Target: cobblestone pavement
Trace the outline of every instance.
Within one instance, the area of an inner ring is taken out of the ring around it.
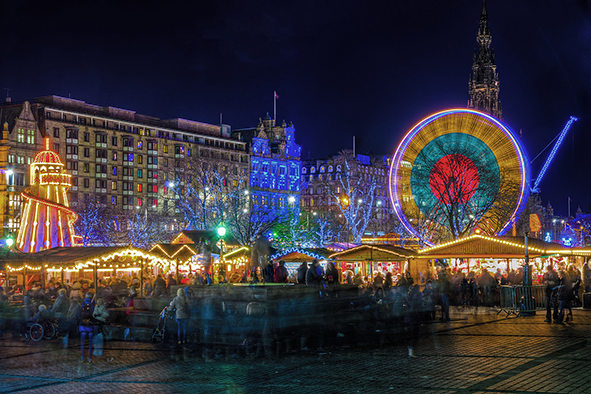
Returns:
[[[57,341],[24,342],[19,338],[0,339],[0,393],[109,393],[118,392],[141,393],[281,393],[290,392],[313,393],[476,393],[480,394],[503,393],[591,393],[591,311],[574,309],[574,323],[561,325],[544,323],[544,314],[523,318],[507,318],[493,310],[482,310],[478,313],[465,309],[452,311],[452,322],[427,324],[422,329],[422,335],[415,348],[416,358],[408,358],[406,345],[402,339],[382,348],[371,346],[338,347],[287,355],[272,359],[242,357],[204,362],[199,348],[188,346],[184,349],[147,343],[107,342],[103,356],[94,358],[92,363],[79,363],[78,341],[63,349]]]

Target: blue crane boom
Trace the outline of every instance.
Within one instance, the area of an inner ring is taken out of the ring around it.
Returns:
[[[554,158],[558,149],[562,143],[569,129],[574,122],[578,120],[578,118],[571,116],[569,120],[564,127],[559,137],[542,168],[531,190],[534,193],[539,193],[539,189],[538,187],[550,164]]]

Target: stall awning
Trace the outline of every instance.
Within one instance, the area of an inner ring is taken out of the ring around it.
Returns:
[[[170,260],[144,250],[130,246],[125,247],[68,247],[54,248],[34,253],[24,253],[20,252],[10,253],[6,258],[4,262],[7,270],[12,271],[25,269],[30,270],[39,270],[45,268],[59,270],[77,270],[96,267],[99,268],[110,268],[114,269],[118,268],[139,266],[140,260],[150,265],[160,265],[165,266],[175,263]]]
[[[385,244],[380,245],[361,245],[344,251],[331,254],[330,258],[337,261],[375,261],[379,262],[398,261],[405,261],[416,256],[416,252],[407,249]]]
[[[422,249],[418,251],[417,258],[439,259],[446,258],[491,258],[514,259],[524,258],[525,254],[525,239],[522,237],[497,237],[475,234],[463,238],[435,246]],[[568,248],[559,244],[546,242],[536,239],[528,238],[528,253],[531,258],[535,258],[545,256],[553,256],[576,255],[575,249]]]
[[[271,256],[271,260],[277,261],[278,260],[283,260],[286,262],[310,262],[315,259],[320,260],[329,260],[329,255],[335,252],[324,248],[292,248],[285,250],[279,251]]]

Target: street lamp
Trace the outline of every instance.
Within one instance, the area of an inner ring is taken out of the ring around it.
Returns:
[[[220,275],[225,275],[224,265],[222,261],[223,259],[223,251],[224,237],[226,234],[226,228],[222,225],[224,224],[220,224],[220,225],[217,229],[217,233],[219,238],[220,246],[220,251],[219,262],[220,272],[219,270]]]

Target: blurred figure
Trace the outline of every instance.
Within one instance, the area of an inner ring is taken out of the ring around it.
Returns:
[[[306,262],[302,262],[300,266],[298,267],[297,272],[297,283],[301,284],[305,284],[306,282],[306,278],[308,267],[307,263]]]
[[[284,260],[280,260],[278,266],[275,271],[274,275],[275,275],[274,281],[277,283],[287,283],[288,279],[288,272],[286,267],[285,266],[285,262]]]
[[[83,362],[84,360],[84,354],[86,338],[88,338],[88,362],[90,363],[92,359],[92,344],[94,333],[94,326],[91,322],[92,314],[94,309],[94,305],[92,303],[92,297],[89,292],[78,310],[77,316],[79,323],[79,330],[81,339],[80,346],[81,356],[80,361]]]

